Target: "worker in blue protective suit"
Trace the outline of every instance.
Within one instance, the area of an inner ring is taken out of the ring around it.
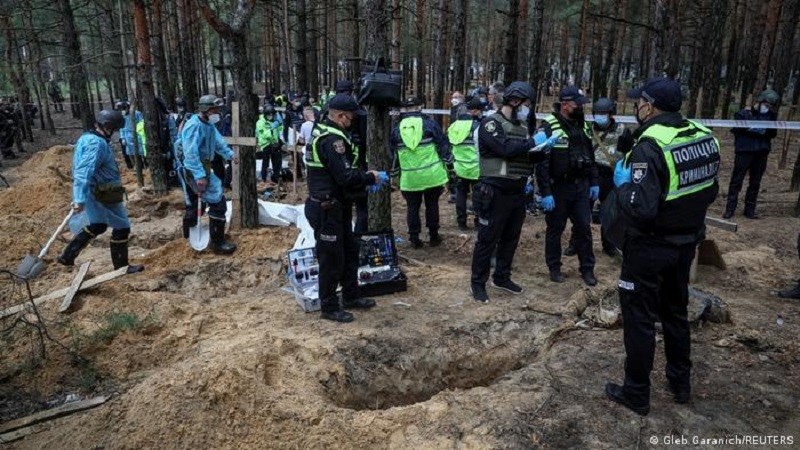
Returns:
[[[180,133],[180,147],[179,162],[182,169],[178,172],[183,178],[186,208],[183,223],[184,237],[188,238],[190,228],[197,224],[197,203],[199,194],[209,207],[210,235],[213,252],[220,254],[231,254],[237,249],[235,244],[226,242],[224,233],[225,229],[227,205],[223,194],[222,181],[210,167],[216,153],[226,161],[233,160],[234,154],[214,125],[220,120],[220,107],[224,101],[213,95],[204,95],[199,100],[198,113],[187,120]]]
[[[109,225],[112,229],[110,245],[112,263],[115,269],[127,266],[127,273],[133,273],[145,270],[142,265],[128,265],[128,240],[130,233],[130,224],[124,202],[124,193],[119,170],[112,148],[109,144],[112,135],[124,125],[124,119],[118,111],[104,110],[97,113],[95,129],[84,133],[76,143],[73,158],[73,209],[76,213],[84,212],[89,224],[76,234],[61,254],[57,258],[58,262],[67,266],[73,266],[76,258],[92,239],[106,231]]]
[[[146,138],[143,125],[143,116],[138,110],[133,112],[135,121],[133,127],[131,125],[131,120],[129,112],[130,108],[130,103],[126,100],[120,100],[115,103],[115,110],[119,111],[124,118],[124,125],[119,131],[119,141],[122,149],[125,162],[128,169],[133,169],[135,160],[134,155],[133,132],[132,130],[136,130],[138,141],[139,154],[143,159],[143,164],[146,164]]]

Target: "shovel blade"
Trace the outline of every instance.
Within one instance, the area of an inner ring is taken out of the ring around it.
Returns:
[[[19,277],[26,278],[30,277],[33,269],[35,265],[41,261],[35,256],[28,254],[18,266],[17,274]]]
[[[201,223],[196,226],[191,228],[189,238],[190,244],[193,249],[197,251],[201,251],[205,250],[208,246],[210,241],[210,233],[209,229],[208,224]]]

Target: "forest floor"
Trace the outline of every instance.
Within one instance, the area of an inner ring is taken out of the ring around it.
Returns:
[[[357,311],[353,324],[320,321],[318,313],[304,313],[286,291],[286,252],[297,238],[295,228],[264,228],[230,234],[240,249],[231,257],[194,253],[180,236],[181,196],[177,190],[159,199],[137,188],[133,175],[125,174],[133,232],[131,262],[146,265],[144,273],[122,277],[81,293],[72,314],[58,314],[56,300],[39,307],[50,335],[70,351],[47,340],[45,360],[35,355],[35,335],[23,324],[4,336],[0,353],[0,422],[62,403],[67,396],[111,395],[110,401],[96,408],[35,426],[35,433],[5,446],[16,449],[73,448],[659,448],[668,436],[704,439],[741,435],[792,436],[796,446],[800,436],[800,301],[779,299],[770,291],[792,284],[800,274],[796,243],[799,220],[790,216],[797,194],[787,191],[792,169],[777,170],[778,150],[773,153],[761,195],[761,221],[737,217],[738,233],[711,228],[708,232],[723,254],[728,270],[700,266],[695,287],[719,296],[727,306],[731,321],[695,323],[692,328],[693,398],[691,405],[675,405],[666,387],[662,338],[657,341],[651,413],[645,419],[607,400],[602,389],[607,381],[622,381],[624,354],[621,327],[576,327],[605,301],[613,303],[621,261],[602,254],[596,238],[598,287],[586,288],[579,278],[576,258],[564,257],[565,284],[551,284],[543,261],[544,217],[528,216],[514,264],[514,279],[527,289],[520,297],[490,291],[491,303],[483,306],[469,299],[468,284],[474,233],[457,230],[453,206],[441,197],[444,246],[414,250],[401,243],[399,252],[413,261],[402,266],[409,278],[408,292],[377,298],[378,306],[369,312]],[[14,270],[27,251],[35,254],[67,211],[71,193],[69,146],[78,134],[63,132],[55,139],[39,133],[24,160],[8,162],[2,171],[13,187],[0,189],[0,267]],[[35,297],[69,285],[76,272],[53,261],[70,237],[67,231],[48,254],[46,271],[30,285]],[[89,277],[111,271],[107,232],[82,253],[77,263],[93,260]],[[724,142],[723,192],[710,213],[720,216],[734,153],[728,131],[718,130]],[[397,192],[393,196],[395,233],[405,238],[405,203]],[[19,287],[1,280],[3,309],[25,299]],[[0,323],[4,330],[18,318],[10,316]]]

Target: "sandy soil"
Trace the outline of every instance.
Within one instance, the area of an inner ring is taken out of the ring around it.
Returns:
[[[787,192],[792,169],[777,170],[780,148],[772,156],[761,196],[761,221],[741,219],[738,234],[710,228],[708,235],[722,250],[728,270],[701,266],[695,287],[723,298],[730,313],[730,323],[702,322],[692,326],[694,399],[688,406],[674,404],[665,386],[663,344],[659,338],[653,381],[652,412],[644,419],[606,400],[602,391],[605,381],[621,381],[624,356],[621,327],[584,329],[574,326],[606,300],[612,305],[620,262],[602,254],[596,241],[598,286],[588,290],[580,281],[575,258],[564,258],[567,281],[559,285],[549,283],[543,255],[544,217],[529,215],[515,263],[514,279],[527,289],[518,297],[491,292],[492,303],[480,306],[468,298],[468,268],[475,234],[456,229],[453,207],[441,198],[445,244],[437,249],[399,250],[414,261],[403,266],[410,280],[407,292],[377,299],[379,306],[345,325],[321,321],[316,314],[304,314],[282,287],[286,284],[285,254],[297,235],[292,228],[268,228],[231,234],[240,247],[232,258],[194,253],[180,237],[181,196],[177,191],[158,199],[138,189],[132,176],[127,176],[134,236],[131,253],[135,262],[147,265],[144,273],[115,280],[79,295],[74,313],[61,316],[54,301],[40,308],[50,333],[90,362],[81,361],[51,342],[45,360],[32,360],[31,337],[24,327],[2,342],[0,373],[0,417],[5,421],[60,402],[69,394],[113,396],[109,402],[95,409],[39,425],[36,433],[10,444],[8,448],[530,448],[653,448],[651,436],[680,435],[710,438],[732,435],[789,435],[800,441],[799,302],[776,298],[769,291],[792,283],[800,271],[795,245],[799,220],[789,216],[798,193]],[[52,147],[2,170],[14,187],[0,190],[0,267],[14,269],[27,251],[35,252],[66,211],[70,193],[70,148]],[[35,296],[69,285],[75,271],[52,262],[70,235],[66,232],[47,257],[47,270],[31,285]],[[110,271],[107,234],[94,242],[78,260],[93,260],[90,276]],[[113,315],[135,314],[139,325],[102,339],[96,337]],[[397,192],[393,198],[396,234],[405,237],[405,203]],[[723,192],[733,159],[728,132],[720,132],[726,143]],[[3,298],[3,308],[23,297],[17,287]],[[718,216],[723,206],[722,196],[711,211]],[[31,148],[47,148],[51,142],[29,144]],[[75,137],[61,134],[61,144]],[[792,144],[790,166],[798,145]]]

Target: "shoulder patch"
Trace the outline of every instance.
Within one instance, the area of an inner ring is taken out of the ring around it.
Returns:
[[[647,171],[648,167],[648,163],[637,162],[639,163],[631,163],[632,177],[632,181],[637,184],[641,182],[645,178]]]
[[[346,150],[345,144],[342,140],[338,140],[333,143],[334,150],[339,154],[344,154]]]
[[[484,125],[484,127],[487,132],[492,133],[496,130],[496,122],[493,120],[488,120]]]

